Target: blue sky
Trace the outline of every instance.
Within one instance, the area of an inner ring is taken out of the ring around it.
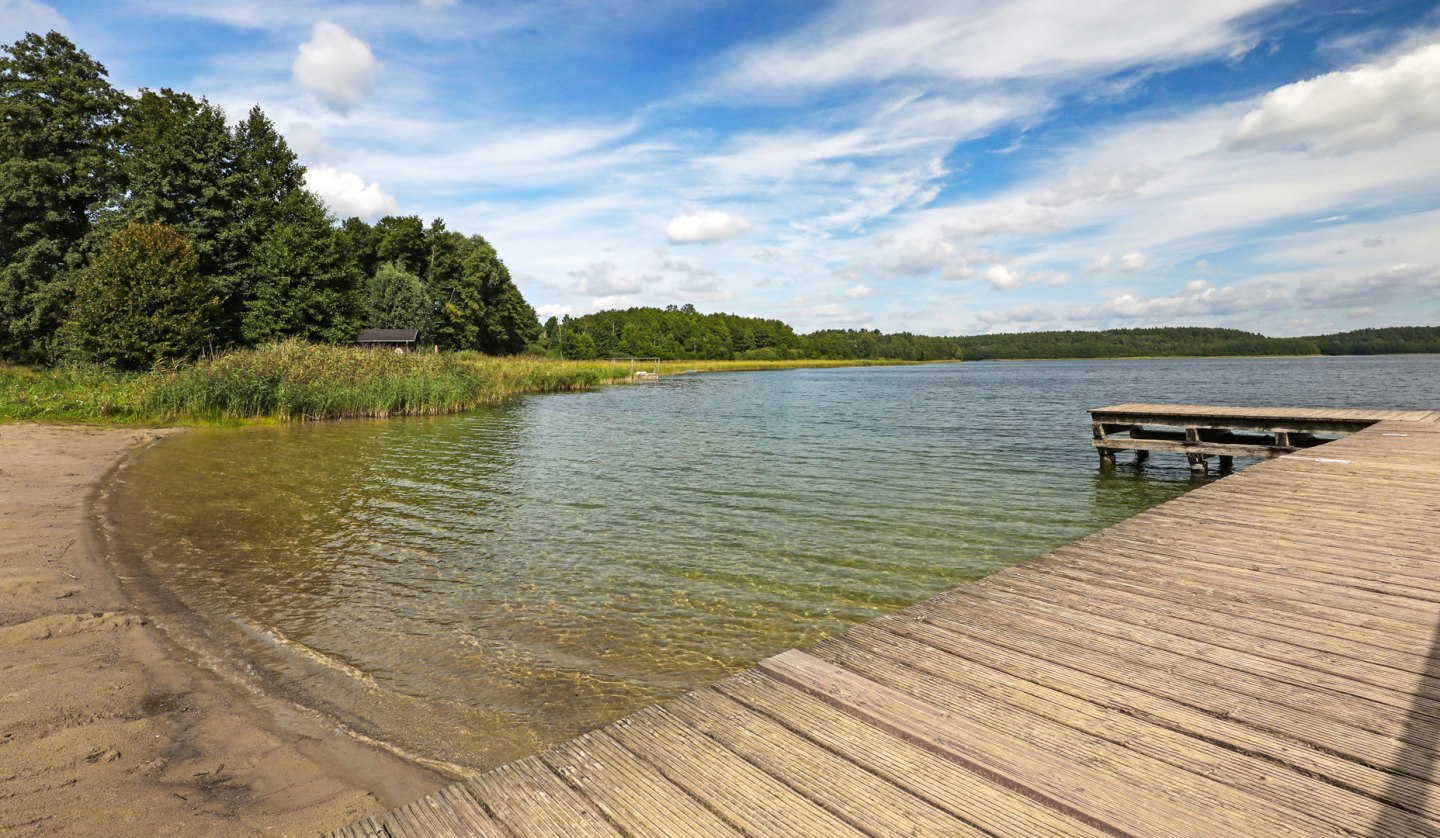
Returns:
[[[417,214],[490,239],[541,316],[673,303],[782,319],[803,330],[841,326],[939,334],[1154,325],[1220,325],[1286,336],[1374,326],[1440,324],[1440,9],[1436,3],[1231,0],[1185,3],[1044,0],[849,2],[371,0],[367,2],[212,0],[0,1],[0,38],[9,43],[28,30],[59,29],[108,67],[113,84],[128,89],[169,86],[211,99],[236,118],[259,102],[302,156],[311,186],[339,215]]]

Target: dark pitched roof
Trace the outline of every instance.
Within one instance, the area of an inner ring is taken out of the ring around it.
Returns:
[[[378,342],[415,342],[418,336],[418,330],[410,329],[366,329],[361,331],[357,339],[359,343]]]

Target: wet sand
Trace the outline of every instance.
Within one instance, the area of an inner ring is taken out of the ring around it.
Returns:
[[[97,491],[127,455],[171,432],[147,430],[0,424],[0,834],[127,835],[306,835],[337,827],[428,793],[446,781],[441,776],[338,732],[331,721],[258,692],[244,679],[244,666],[194,632],[192,619],[143,574],[112,566],[106,556],[95,510],[104,505]]]

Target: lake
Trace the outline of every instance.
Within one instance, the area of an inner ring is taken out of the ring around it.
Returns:
[[[453,417],[193,431],[156,445],[117,476],[111,498],[114,548],[138,562],[226,639],[226,653],[247,660],[267,687],[414,756],[477,771],[516,758],[789,649],[1055,548],[1195,487],[1183,456],[1158,454],[1140,470],[1124,455],[1113,474],[1099,474],[1086,409],[1119,402],[1410,408],[1440,408],[1440,356],[986,363],[692,375],[580,394],[536,396]]]

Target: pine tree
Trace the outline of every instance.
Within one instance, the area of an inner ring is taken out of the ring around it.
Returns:
[[[98,208],[119,195],[117,121],[126,101],[124,95],[109,85],[105,68],[56,32],[41,36],[33,33],[6,48],[0,58],[0,356],[31,362],[53,358],[56,350],[53,339],[69,303],[73,284],[83,263],[83,246]]]

